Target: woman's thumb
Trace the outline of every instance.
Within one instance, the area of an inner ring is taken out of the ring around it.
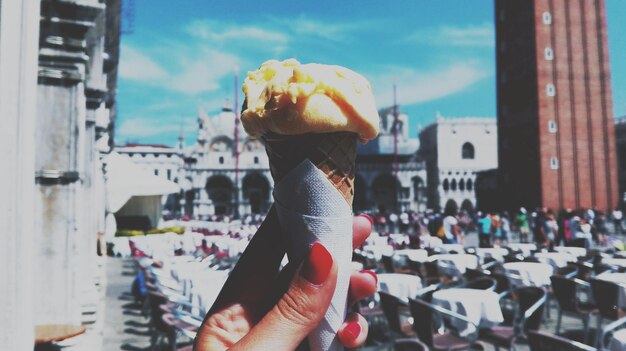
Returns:
[[[287,291],[278,302],[249,333],[231,349],[246,349],[250,347],[261,350],[294,350],[319,323],[323,318],[329,306],[335,289],[337,276],[337,267],[331,255],[321,243],[314,243],[309,254],[291,283]]]

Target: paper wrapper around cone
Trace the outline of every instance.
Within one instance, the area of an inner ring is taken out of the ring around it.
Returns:
[[[309,345],[313,351],[341,350],[341,345],[335,336],[345,319],[352,252],[352,202],[354,194],[354,183],[357,134],[348,132],[309,134],[289,136],[270,134],[263,136],[270,163],[270,170],[275,181],[274,198],[280,224],[287,243],[289,260],[297,262],[307,256],[311,244],[317,241],[322,243],[331,253],[338,267],[337,285],[329,308],[324,319],[309,337]]]
[[[348,132],[338,132],[336,133],[314,134],[287,136],[272,134],[263,137],[270,164],[270,171],[275,182],[282,180],[288,173],[302,162],[307,159],[326,175],[328,179],[344,197],[351,208],[352,206],[354,191],[354,184],[357,134]]]

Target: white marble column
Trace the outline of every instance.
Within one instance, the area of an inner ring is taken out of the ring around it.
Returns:
[[[0,175],[0,222],[3,240],[0,246],[0,300],[3,306],[0,316],[0,350],[32,350],[34,342],[33,298],[36,293],[33,275],[35,269],[33,239],[34,163],[35,154],[34,143],[34,123],[36,114],[38,41],[39,35],[39,0],[23,0],[21,1],[0,1],[0,157],[2,165]]]
[[[87,93],[93,90],[90,74],[99,75],[103,72],[94,72],[92,62],[94,58],[93,41],[88,38],[89,32],[94,30],[98,16],[102,14],[104,6],[96,1],[53,1],[47,0],[42,2],[39,59],[38,107],[35,144],[36,148],[35,170],[37,177],[35,212],[35,241],[38,264],[36,278],[38,284],[47,294],[37,295],[34,302],[37,312],[35,322],[42,324],[80,324],[86,288],[87,270],[94,247],[89,248],[89,220],[84,214],[93,209],[85,204],[85,184],[91,181],[85,178],[86,164],[87,143],[86,139],[87,107]]]
[[[84,129],[77,127],[84,124],[85,116],[81,115],[85,105],[75,99],[83,93],[83,84],[79,83],[69,86],[39,84],[38,89],[37,137],[35,143],[37,152],[36,169],[38,180],[36,188],[36,198],[34,215],[37,264],[36,280],[40,288],[45,287],[46,294],[38,294],[34,300],[37,311],[36,324],[80,324],[79,281],[82,261],[79,236],[83,234],[83,219],[81,215],[84,204],[81,179],[72,178],[74,171],[77,177],[83,161],[80,150],[84,147],[76,142],[83,139]]]

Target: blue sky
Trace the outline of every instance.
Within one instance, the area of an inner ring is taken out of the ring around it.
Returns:
[[[370,79],[379,108],[391,105],[393,80],[398,84],[398,102],[410,118],[411,135],[416,137],[418,128],[433,121],[437,112],[450,117],[474,116],[495,117],[496,109],[493,4],[492,0],[400,1],[356,0],[303,2],[276,0],[271,2],[219,0],[135,0],[134,33],[122,37],[118,92],[118,118],[116,126],[116,142],[120,144],[128,141],[174,145],[182,125],[188,145],[195,140],[197,110],[200,105],[211,115],[217,114],[228,98],[232,106],[234,91],[234,69],[239,67],[239,84],[248,70],[253,70],[266,60],[295,57],[301,61],[345,65]],[[616,116],[626,115],[626,23],[622,18],[626,12],[626,0],[606,0],[609,30],[609,45],[612,74],[614,112]]]

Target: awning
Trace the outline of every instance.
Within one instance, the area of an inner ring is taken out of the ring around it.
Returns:
[[[135,164],[130,158],[113,151],[103,159],[106,168],[106,184],[108,211],[115,213],[133,196],[149,196],[170,194],[179,192],[180,188],[177,184],[157,176]]]

